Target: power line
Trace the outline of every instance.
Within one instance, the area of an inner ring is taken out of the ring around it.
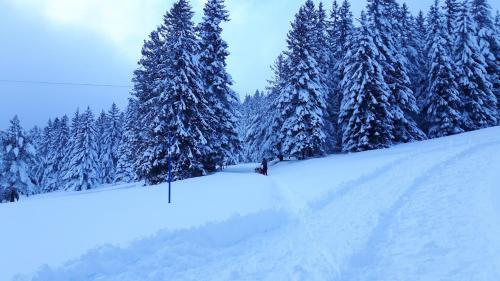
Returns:
[[[109,84],[87,83],[82,83],[64,82],[46,81],[24,80],[16,80],[0,79],[0,83],[24,84],[29,84],[50,85],[63,86],[84,87],[98,87],[119,88],[132,88],[132,86],[130,85],[123,85]]]

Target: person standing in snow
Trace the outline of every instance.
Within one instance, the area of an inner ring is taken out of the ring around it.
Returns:
[[[266,159],[264,157],[261,164],[262,168],[262,174],[266,176],[267,176],[268,167],[268,163]]]
[[[20,201],[19,200],[19,195],[16,189],[12,184],[9,189],[10,192],[8,193],[9,195],[10,202]]]

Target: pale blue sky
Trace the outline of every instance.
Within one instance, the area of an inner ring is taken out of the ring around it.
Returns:
[[[165,11],[170,8],[174,0],[1,0],[0,5],[0,66],[0,79],[130,85],[131,75],[136,66],[142,42],[161,20]],[[229,70],[235,81],[234,89],[242,96],[264,87],[271,74],[269,68],[275,58],[285,47],[286,34],[295,13],[304,0],[226,0],[233,21],[225,26],[224,38],[229,42],[231,55],[228,61]],[[72,114],[77,107],[83,108],[89,105],[96,111],[109,107],[114,100],[123,109],[129,96],[129,88],[74,87],[46,85],[12,84],[0,82],[0,129],[4,129],[13,115],[17,113],[25,127],[45,124],[48,118],[66,114]],[[434,0],[406,1],[415,14],[419,9],[426,10]],[[366,4],[365,0],[352,0],[353,11],[356,16]],[[199,21],[204,0],[192,0]],[[326,8],[331,7],[332,0],[324,1]],[[500,4],[491,2],[496,10]]]

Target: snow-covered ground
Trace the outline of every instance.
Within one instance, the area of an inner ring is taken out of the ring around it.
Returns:
[[[167,205],[167,185],[151,187],[128,185],[105,188],[83,193],[58,193],[26,198],[17,204],[0,204],[0,280],[118,280],[371,280],[500,280],[500,127],[467,134],[395,147],[390,149],[349,155],[339,155],[299,162],[287,162],[271,167],[269,178],[252,173],[254,165],[239,165],[216,175],[173,183],[173,205]]]

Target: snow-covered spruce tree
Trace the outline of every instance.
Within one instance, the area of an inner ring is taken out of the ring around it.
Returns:
[[[349,51],[346,57],[346,64],[345,75],[341,85],[343,92],[343,98],[339,118],[340,126],[342,130],[342,147],[344,152],[356,152],[389,147],[393,142],[393,118],[391,110],[389,86],[385,83],[383,75],[383,66],[379,61],[380,55],[373,36],[370,25],[363,11],[361,17],[361,26],[357,31],[353,39],[353,49]]]
[[[161,60],[161,50],[164,44],[164,39],[159,34],[164,27],[160,26],[153,31],[145,41],[141,51],[142,56],[138,63],[139,65],[138,69],[134,71],[133,78],[134,87],[132,91],[133,98],[129,102],[136,102],[135,113],[137,123],[142,125],[138,129],[133,131],[133,135],[137,142],[134,142],[134,151],[140,156],[136,158],[134,165],[137,169],[138,179],[145,179],[146,175],[149,171],[151,162],[145,153],[148,148],[152,145],[153,140],[149,137],[153,135],[154,126],[153,122],[156,112],[153,110],[155,106],[153,98],[159,96],[159,91],[155,91],[156,81],[164,81],[166,73],[160,69],[162,65]]]
[[[7,130],[3,140],[2,148],[4,149],[3,154],[3,162],[0,180],[1,186],[5,189],[14,186],[20,193],[28,196],[36,193],[37,192],[32,175],[30,173],[31,167],[34,163],[35,152],[31,142],[23,128],[21,127],[20,122],[16,115],[10,122],[10,126]]]
[[[390,88],[391,93],[390,97],[391,111],[393,119],[392,133],[395,143],[403,143],[426,139],[425,134],[419,129],[413,118],[419,111],[415,98],[411,89],[411,82],[407,74],[406,59],[402,53],[400,43],[396,40],[400,35],[400,26],[396,19],[398,8],[397,3],[393,0],[369,0],[367,9],[369,22],[372,30],[374,44],[378,48],[379,60],[383,67],[383,74],[384,80]]]
[[[102,172],[102,179],[103,183],[108,184],[114,182],[118,161],[119,156],[118,151],[119,145],[123,134],[122,129],[123,122],[121,114],[118,108],[114,102],[106,115],[105,123],[100,151],[100,160]]]
[[[332,5],[327,23],[327,31],[328,35],[327,39],[329,40],[328,45],[329,48],[330,46],[330,56],[332,57],[329,61],[333,64],[329,66],[332,70],[334,67],[333,63],[336,59],[335,60],[336,43],[340,36],[339,33],[339,24],[340,20],[339,11],[340,9],[337,0],[334,0],[332,4]]]
[[[44,141],[42,130],[38,126],[34,126],[28,133],[28,137],[31,141],[35,152],[33,160],[35,162],[29,167],[31,168],[30,175],[32,175],[33,181],[36,186],[40,187],[43,179],[44,173],[44,165],[41,151],[43,150]]]
[[[98,178],[100,184],[105,184],[106,170],[105,166],[107,161],[105,153],[105,132],[107,127],[108,121],[108,117],[105,111],[103,109],[95,121],[94,127],[95,129],[95,137],[97,150],[98,164]]]
[[[69,120],[68,116],[65,115],[60,118],[59,125],[54,126],[54,131],[52,136],[53,148],[52,156],[53,158],[53,165],[55,176],[55,183],[54,190],[60,190],[65,187],[65,183],[66,163],[68,159],[69,155],[69,143],[70,135]]]
[[[137,120],[137,109],[138,105],[136,100],[132,99],[129,102],[127,109],[125,113],[123,133],[118,150],[118,160],[114,182],[117,183],[127,183],[132,182],[137,179],[137,171],[135,164],[137,157],[137,152],[136,147],[138,146],[137,137],[137,131],[139,130]]]
[[[325,151],[330,152],[336,151],[337,145],[337,123],[338,111],[335,110],[335,106],[334,97],[336,93],[335,75],[334,70],[333,54],[334,46],[330,45],[332,40],[329,38],[330,34],[329,30],[333,28],[329,24],[326,12],[321,1],[318,6],[316,18],[316,34],[313,39],[315,40],[315,59],[318,65],[321,81],[324,86],[325,97],[325,101],[327,108],[325,111],[324,124],[324,131],[326,135],[325,142]]]
[[[415,36],[418,46],[417,48],[418,56],[422,61],[418,65],[418,73],[421,79],[415,86],[415,77],[412,77],[413,88],[415,89],[414,95],[416,99],[418,107],[422,108],[424,102],[427,95],[425,90],[428,88],[427,81],[426,77],[428,72],[429,67],[427,64],[428,50],[426,46],[427,34],[428,34],[427,30],[426,19],[423,12],[419,10],[419,13],[415,20]],[[419,118],[421,120],[423,119],[421,110]]]
[[[342,92],[340,88],[340,83],[343,78],[345,64],[344,60],[346,53],[351,47],[349,38],[352,36],[354,29],[352,12],[350,10],[350,4],[348,0],[344,0],[340,8],[335,0],[330,14],[330,19],[328,23],[328,36],[330,51],[330,62],[328,80],[326,85],[329,89],[326,99],[327,104],[326,119],[330,121],[327,124],[333,124],[332,128],[327,128],[328,138],[334,138],[333,142],[327,142],[327,152],[333,152],[341,150],[341,146],[342,138],[341,131],[338,127],[338,117],[340,109],[340,105],[342,100]]]
[[[42,174],[40,180],[40,184],[41,192],[49,192],[53,191],[57,189],[57,173],[55,165],[55,155],[56,151],[55,142],[55,136],[57,133],[57,128],[60,124],[60,120],[57,118],[53,121],[49,119],[47,126],[43,130],[42,142],[38,149],[38,156],[43,167],[42,170]]]
[[[329,12],[329,16],[326,22],[326,42],[328,58],[326,72],[325,71],[326,77],[324,84],[326,92],[325,99],[326,106],[325,115],[325,132],[326,136],[325,149],[327,153],[332,153],[339,150],[340,145],[339,140],[338,115],[340,104],[339,74],[336,68],[337,64],[341,59],[338,58],[337,50],[339,50],[337,43],[340,38],[340,18],[339,14],[340,8],[337,1],[334,0],[331,8]]]
[[[417,28],[417,24],[405,3],[401,7],[400,13],[398,19],[397,19],[401,27],[400,42],[403,54],[406,59],[406,68],[408,71],[411,83],[410,87],[416,99],[421,96],[424,90],[422,86],[424,83],[426,74],[425,74],[423,65],[425,65],[425,58],[423,54],[423,45],[424,47],[423,38],[424,34],[421,34]],[[422,19],[423,21],[423,15],[421,14]]]
[[[492,90],[497,99],[497,118],[500,122],[500,96],[500,38],[495,29],[494,20],[491,14],[491,8],[486,0],[472,0],[471,7],[472,15],[477,25],[479,48],[481,53],[485,59],[486,65],[487,65],[486,70],[489,79],[492,85]]]
[[[213,152],[207,141],[214,135],[212,126],[213,116],[203,88],[204,84],[197,55],[199,53],[198,42],[194,31],[193,12],[191,7],[187,0],[178,0],[165,16],[162,31],[165,42],[161,51],[160,73],[166,75],[156,82],[155,91],[159,94],[151,99],[151,108],[154,112],[150,134],[148,138],[148,147],[143,156],[147,161],[147,165],[140,168],[146,168],[146,179],[148,183],[155,184],[166,181],[168,168],[167,156],[170,150],[173,160],[172,172],[174,180],[183,179],[205,175],[207,172],[202,162]],[[172,139],[172,145],[168,147],[170,135]]]
[[[209,0],[205,3],[203,20],[199,26],[200,44],[200,50],[201,74],[203,79],[205,91],[205,95],[209,103],[210,108],[213,112],[213,118],[210,125],[213,129],[214,134],[209,139],[209,144],[215,154],[204,161],[204,166],[207,171],[214,171],[218,165],[220,167],[229,164],[235,164],[238,160],[241,147],[241,143],[238,132],[238,123],[239,117],[237,108],[239,100],[235,92],[231,89],[232,79],[228,73],[226,59],[229,54],[227,44],[222,38],[222,23],[229,21],[229,15],[223,0]]]
[[[454,53],[457,69],[459,88],[465,108],[464,121],[465,128],[468,130],[475,130],[492,126],[497,125],[497,100],[492,91],[492,87],[486,70],[487,64],[478,44],[478,32],[476,23],[471,17],[468,3],[464,2],[457,20],[457,32]]]
[[[327,15],[322,2],[320,2],[317,9],[316,14],[316,23],[314,32],[317,34],[313,37],[315,46],[314,45],[315,50],[313,54],[315,55],[315,60],[317,61],[318,67],[320,71],[320,77],[322,80],[325,87],[328,80],[329,82],[328,72],[330,64],[331,54],[330,56],[331,48],[327,45],[329,44],[327,20]]]
[[[288,77],[290,76],[290,60],[289,56],[285,51],[279,55],[271,69],[273,72],[273,78],[268,82],[268,86],[266,88],[267,94],[263,100],[264,105],[260,118],[261,131],[263,136],[260,151],[260,157],[255,160],[260,161],[264,158],[284,157],[283,143],[280,137],[280,132],[283,127],[284,121],[282,113],[280,109],[280,95],[285,89]]]
[[[326,106],[325,100],[326,90],[321,78],[321,72],[316,61],[315,46],[316,10],[312,0],[307,0],[296,15],[287,38],[289,59],[289,75],[286,79],[284,87],[278,98],[278,106],[280,117],[283,121],[279,137],[284,155],[293,156],[302,158],[324,154],[325,150],[324,113]]]
[[[459,11],[460,5],[459,0],[445,0],[444,2],[444,6],[443,6],[446,25],[446,31],[450,37],[450,38],[454,38],[456,31],[456,22],[459,16]],[[435,0],[434,6],[438,4],[438,0]],[[453,44],[453,42],[450,43]]]
[[[269,158],[278,156],[283,154],[282,147],[279,137],[279,132],[282,126],[283,121],[278,107],[278,97],[284,88],[284,84],[288,75],[288,58],[285,53],[280,54],[271,68],[275,76],[269,82],[267,89],[267,94],[263,95],[259,101],[259,106],[256,110],[251,120],[245,136],[245,143],[247,143],[251,161],[260,162],[264,157]]]
[[[79,191],[91,189],[95,187],[99,182],[99,176],[98,172],[99,166],[98,161],[95,122],[92,111],[88,108],[83,114],[76,113],[72,121],[72,128],[69,153],[69,160],[65,177],[66,184],[65,189]]]
[[[430,46],[429,63],[431,67],[428,74],[428,79],[429,83],[427,91],[428,94],[423,106],[423,110],[427,124],[429,137],[434,138],[452,135],[464,132],[462,128],[462,118],[463,106],[460,98],[451,54],[449,46],[450,40],[446,25],[440,15],[438,6],[435,4],[430,8],[429,19],[429,31],[428,45]]]
[[[66,189],[67,182],[67,178],[66,176],[69,171],[69,170],[73,168],[70,164],[71,161],[73,156],[73,146],[75,146],[77,142],[78,136],[80,129],[81,115],[80,110],[78,107],[71,120],[68,142],[67,144],[66,155],[64,159],[63,169],[62,169],[64,172],[63,176],[65,184],[63,189]]]
[[[241,162],[246,162],[257,161],[259,160],[254,160],[254,154],[249,143],[246,138],[247,134],[250,129],[254,119],[261,115],[263,113],[265,106],[265,95],[264,91],[257,90],[254,95],[247,95],[241,105],[240,112],[241,112],[240,131],[239,133],[242,140],[246,140],[242,144],[242,150],[241,154],[242,160]]]
[[[240,108],[239,110],[241,114],[241,119],[239,125],[239,129],[240,137],[243,139],[246,131],[250,123],[251,118],[255,114],[258,100],[259,100],[264,93],[261,94],[260,90],[256,90],[254,94],[252,95],[246,95],[241,104],[240,103]]]

